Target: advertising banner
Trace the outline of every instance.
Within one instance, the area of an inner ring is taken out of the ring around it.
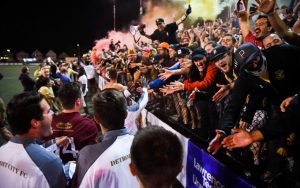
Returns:
[[[233,188],[249,188],[254,187],[248,183],[244,180],[233,173],[231,170],[211,156],[202,149],[201,149],[194,144],[188,140],[188,151],[186,171],[186,187],[191,188],[226,188],[224,187]]]

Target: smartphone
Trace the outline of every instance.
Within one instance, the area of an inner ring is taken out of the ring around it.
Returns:
[[[236,5],[236,10],[240,12],[241,11],[245,11],[246,10],[243,0],[238,0],[237,4]]]

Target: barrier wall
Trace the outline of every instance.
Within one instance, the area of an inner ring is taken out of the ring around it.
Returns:
[[[226,187],[235,188],[241,187],[245,188],[249,187],[254,187],[242,178],[238,176],[223,164],[214,158],[205,151],[196,145],[191,141],[173,128],[165,123],[150,112],[144,109],[142,112],[142,118],[144,121],[142,126],[145,127],[146,126],[157,125],[162,127],[172,132],[177,135],[180,140],[182,144],[184,153],[183,156],[183,168],[181,172],[177,177],[183,186],[189,188],[213,188],[211,187],[222,188]]]

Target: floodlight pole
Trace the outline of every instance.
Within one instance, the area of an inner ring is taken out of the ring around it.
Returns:
[[[113,16],[114,22],[113,20],[114,24],[114,31],[116,31],[116,0],[113,0]]]
[[[140,16],[142,16],[143,12],[143,0],[140,0]]]

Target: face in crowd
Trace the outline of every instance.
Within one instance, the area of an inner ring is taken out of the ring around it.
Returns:
[[[136,55],[132,54],[128,54],[128,60],[131,62],[135,62],[136,60]]]
[[[176,50],[174,48],[170,48],[169,50],[169,54],[170,58],[174,58],[176,55]]]
[[[260,18],[259,17],[256,21],[254,30],[255,34],[255,38],[257,39],[261,39],[265,36],[269,34],[271,32],[272,28],[270,25],[270,23],[268,23],[268,19],[264,17]]]
[[[26,92],[17,95],[13,97],[10,101],[7,106],[7,119],[10,125],[13,134],[18,135],[23,135],[27,134],[28,137],[32,138],[36,138],[38,139],[46,137],[52,134],[51,124],[52,120],[53,113],[49,105],[46,100],[41,98],[38,94],[30,93],[31,92]]]
[[[225,46],[228,50],[230,50],[234,47],[235,43],[235,38],[234,40],[233,36],[226,35],[222,38],[221,43],[221,45]]]
[[[48,77],[46,78],[50,77],[50,69],[48,67],[44,67],[41,69],[41,73],[43,77]]]
[[[157,23],[157,26],[158,30],[162,31],[162,29],[163,31],[165,27],[165,23]]]
[[[259,54],[258,56],[245,66],[245,69],[249,71],[254,71],[260,68],[261,66],[260,61],[261,63],[261,58]]]
[[[222,71],[223,73],[227,73],[231,70],[232,64],[232,57],[227,53],[225,54],[221,57],[213,61],[218,69]]]
[[[158,54],[162,55],[164,57],[168,57],[169,55],[169,49],[168,49],[164,47],[159,47],[158,50]]]
[[[49,104],[47,103],[45,99],[42,99],[40,103],[41,107],[43,111],[43,118],[40,122],[41,124],[40,129],[40,133],[41,137],[46,137],[52,134],[51,124],[52,120],[53,112],[50,108]]]
[[[280,37],[276,34],[271,34],[269,35],[263,39],[263,45],[265,49],[267,49],[273,46],[275,46],[283,44],[283,43]]]
[[[195,58],[193,61],[199,71],[199,72],[203,72],[207,65],[206,63],[207,59],[205,57],[203,58]]]
[[[207,44],[204,49],[206,49],[204,50],[208,53],[206,54],[211,54],[214,49],[213,45],[211,44]]]
[[[179,62],[181,63],[186,62],[189,58],[190,55],[188,54],[184,55],[182,55],[178,57]]]

